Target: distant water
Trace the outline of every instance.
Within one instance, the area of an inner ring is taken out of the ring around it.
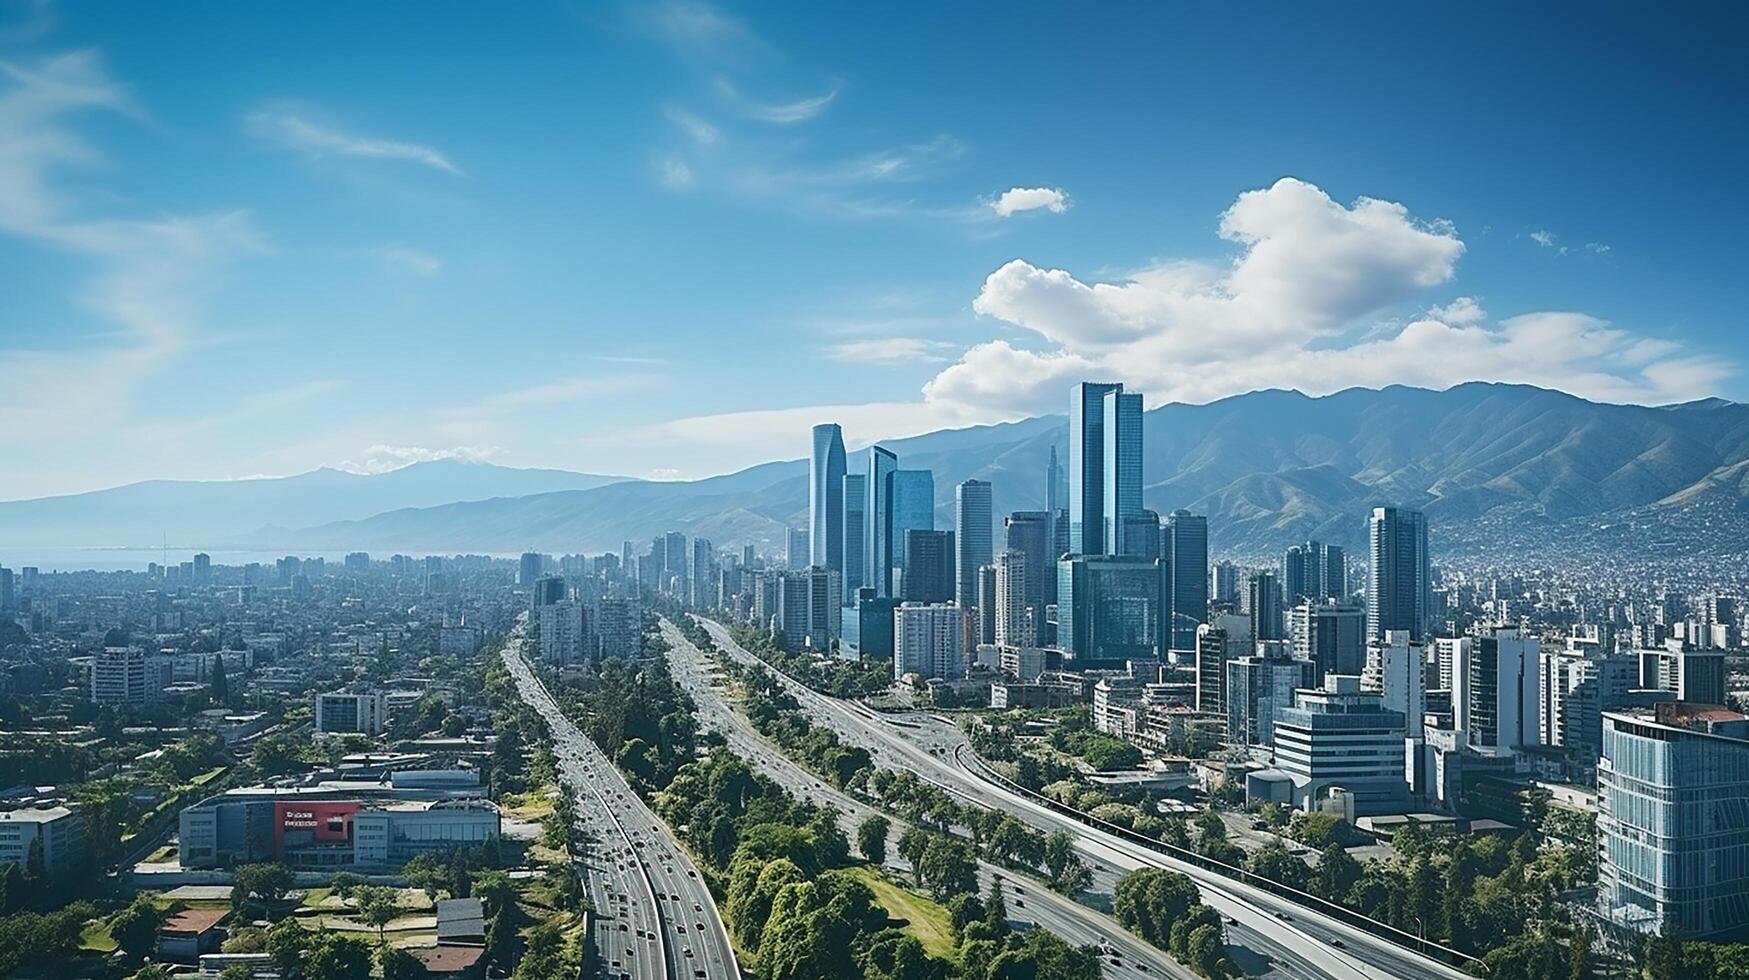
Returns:
[[[277,552],[187,548],[54,548],[26,547],[14,549],[0,543],[0,565],[16,571],[23,566],[36,566],[42,573],[84,571],[145,571],[150,562],[173,566],[192,559],[195,553],[205,550],[214,565],[243,566],[252,563],[271,565],[289,552]],[[296,552],[299,558],[321,558],[333,562],[342,561],[346,552]]]

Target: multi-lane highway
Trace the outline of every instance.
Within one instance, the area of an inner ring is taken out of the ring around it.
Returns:
[[[521,699],[545,719],[551,731],[561,779],[573,796],[586,837],[584,862],[594,916],[591,959],[586,976],[630,980],[738,980],[740,973],[726,932],[705,881],[660,820],[644,805],[601,751],[566,716],[523,657],[520,632],[508,642],[501,655],[516,682]]]
[[[715,683],[706,656],[666,619],[661,627],[671,649],[670,662],[674,677],[696,704],[700,721],[724,734],[733,753],[747,760],[792,795],[838,810],[841,826],[853,841],[856,827],[875,811],[809,772],[761,735]],[[980,888],[987,890],[992,879],[1001,876],[1011,921],[1019,928],[1041,927],[1074,944],[1104,947],[1105,976],[1133,980],[1160,976],[1193,980],[1193,973],[1122,929],[1109,916],[1079,904],[1025,878],[985,863],[980,864]],[[889,863],[896,867],[902,861],[889,846]]]
[[[1091,863],[1127,871],[1139,867],[1163,867],[1188,874],[1201,887],[1204,900],[1228,919],[1230,938],[1266,957],[1275,971],[1299,977],[1327,977],[1355,980],[1378,978],[1411,978],[1415,980],[1455,980],[1466,975],[1445,963],[1418,955],[1253,886],[1246,885],[1089,826],[1010,791],[980,776],[964,756],[964,740],[955,729],[918,715],[902,725],[855,702],[827,697],[779,675],[806,710],[852,744],[864,746],[884,765],[910,770],[970,803],[1002,809],[1040,830],[1066,830],[1075,836],[1077,848]],[[739,646],[721,623],[700,619],[719,647],[738,660],[757,663],[757,658]]]

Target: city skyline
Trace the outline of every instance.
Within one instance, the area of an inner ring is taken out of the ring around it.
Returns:
[[[441,455],[644,477],[702,476],[773,458],[799,421],[833,416],[867,441],[1057,410],[1056,392],[1071,377],[1120,377],[1152,406],[1278,386],[1308,390],[1485,379],[1538,383],[1605,400],[1651,403],[1747,393],[1730,348],[1732,248],[1711,229],[1709,192],[1737,137],[1709,124],[1737,72],[1717,34],[1701,38],[1648,12],[1609,11],[1581,26],[1550,12],[1388,12],[1341,26],[1298,14],[1243,24],[1220,12],[1138,11],[1122,30],[1099,14],[1080,27],[1088,39],[1154,48],[1152,58],[964,60],[961,40],[975,30],[1030,51],[1026,27],[943,10],[929,32],[864,18],[823,31],[819,13],[681,3],[608,7],[583,17],[558,7],[450,12],[409,25],[384,12],[314,7],[283,23],[252,9],[190,8],[166,31],[140,31],[124,7],[42,4],[0,7],[0,134],[14,148],[0,185],[0,261],[26,274],[0,310],[0,447],[34,462],[0,477],[0,499],[80,491],[150,478],[225,479],[338,466],[366,472]],[[1647,62],[1578,88],[1538,89],[1552,132],[1497,110],[1526,71],[1578,78],[1594,31],[1647,37]],[[1003,96],[1055,120],[1091,102],[1094,85],[1107,111],[1158,133],[1076,125],[1078,143],[1016,133],[987,108]],[[1301,55],[1337,32],[1371,50],[1414,48],[1426,68],[1381,91],[1377,56],[1306,66]],[[450,73],[454,45],[506,26],[538,38],[510,71]],[[1244,86],[1201,84],[1232,68],[1193,38],[1243,30],[1261,52]],[[1438,66],[1467,62],[1484,35],[1500,69],[1450,92]],[[896,59],[951,76],[955,98],[923,99]],[[1279,91],[1289,79],[1303,97],[1347,108],[1320,131]],[[299,72],[296,50],[333,50],[321,73]],[[576,352],[564,366],[527,353],[546,346]],[[1698,144],[1698,151],[1668,160],[1649,147]],[[754,384],[713,384],[730,371]]]

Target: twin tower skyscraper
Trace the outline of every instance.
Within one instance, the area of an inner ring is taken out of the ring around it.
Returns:
[[[865,584],[875,586],[879,595],[887,593],[895,560],[895,475],[898,471],[896,454],[877,445],[869,448],[870,464],[868,474],[848,474],[841,427],[833,422],[814,426],[809,472],[810,564],[840,573],[844,600]]]

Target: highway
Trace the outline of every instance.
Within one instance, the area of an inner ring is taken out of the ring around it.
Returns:
[[[595,915],[591,938],[595,953],[586,976],[630,980],[739,980],[739,969],[712,895],[689,857],[598,748],[566,716],[523,657],[520,631],[504,646],[503,659],[514,678],[523,701],[543,717],[551,729],[561,779],[573,796],[588,839],[583,850],[590,896]]]
[[[1251,948],[1277,973],[1298,977],[1326,977],[1342,979],[1454,980],[1468,975],[1450,965],[1416,954],[1261,889],[1228,878],[1087,825],[1016,794],[980,776],[964,758],[964,737],[955,729],[921,714],[902,724],[853,702],[822,695],[779,675],[804,708],[850,743],[866,747],[883,765],[913,771],[964,800],[982,806],[999,808],[1043,831],[1063,829],[1076,836],[1078,850],[1092,863],[1125,871],[1140,867],[1161,867],[1185,873],[1200,885],[1204,900],[1228,919],[1229,942]],[[759,662],[736,643],[725,627],[709,619],[700,620],[719,647],[740,661]]]
[[[747,760],[791,794],[838,811],[842,828],[854,843],[856,827],[875,811],[802,767],[754,728],[714,681],[707,657],[670,622],[664,619],[661,630],[671,649],[670,662],[674,678],[693,698],[701,722],[724,734],[733,753]],[[980,862],[980,890],[986,893],[993,878],[1001,878],[1011,923],[1018,928],[1041,927],[1058,935],[1074,945],[1103,946],[1104,976],[1133,980],[1160,976],[1194,980],[1195,974],[1121,928],[1110,916],[1082,905],[1008,869]],[[896,839],[906,826],[900,818],[889,816],[894,825],[887,866],[895,870],[910,870],[896,854]]]

